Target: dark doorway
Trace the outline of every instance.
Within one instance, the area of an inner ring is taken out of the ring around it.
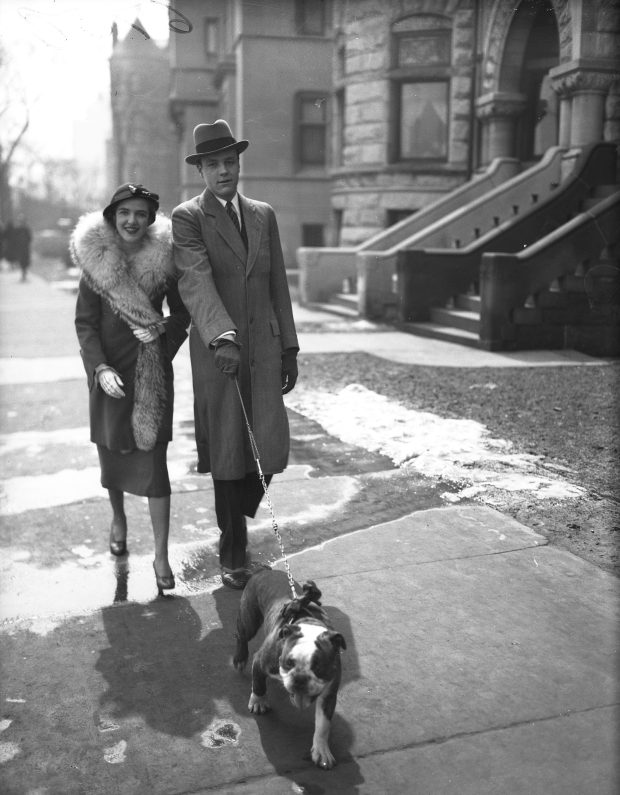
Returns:
[[[548,71],[559,63],[559,35],[556,15],[550,0],[525,0],[520,5],[511,25],[503,56],[500,83],[500,90],[521,93],[526,101],[525,109],[517,121],[515,133],[515,156],[525,162],[537,161],[550,146],[558,144],[558,99],[551,87]]]

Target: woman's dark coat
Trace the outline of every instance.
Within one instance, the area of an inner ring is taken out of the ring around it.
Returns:
[[[163,368],[165,402],[157,416],[149,419],[156,423],[157,442],[168,442],[172,439],[173,387],[172,359],[185,339],[190,317],[179,296],[172,256],[170,220],[160,215],[149,228],[138,253],[128,258],[120,246],[118,236],[98,212],[81,218],[72,237],[72,255],[76,265],[82,269],[77,300],[75,324],[90,391],[90,415],[91,441],[113,450],[134,450],[136,445],[131,419],[134,406],[136,366],[140,344],[124,317],[145,318],[136,325],[148,326],[147,316],[150,312],[155,320],[161,317],[164,297],[171,313],[165,319],[165,333],[154,344],[159,346]],[[97,367],[103,363],[113,367],[122,378],[125,398],[117,399],[106,395],[98,384],[95,375]],[[123,288],[120,306],[114,297],[104,297],[108,286],[121,271],[123,276]]]
[[[202,194],[179,205],[172,213],[175,264],[180,272],[179,285],[180,294],[191,315],[190,346],[195,402],[195,425],[199,472],[212,472],[213,478],[225,480],[239,479],[256,470],[234,381],[219,371],[214,361],[213,340],[226,331],[236,330],[241,349],[239,384],[257,443],[263,473],[279,473],[287,466],[290,440],[287,416],[281,390],[281,355],[286,348],[298,348],[288,285],[275,214],[270,205],[238,195],[248,241],[247,252],[240,235],[221,204],[208,188]]]

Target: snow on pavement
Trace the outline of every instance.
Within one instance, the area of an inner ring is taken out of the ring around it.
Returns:
[[[574,498],[584,494],[585,490],[564,480],[539,474],[542,457],[514,452],[510,441],[492,438],[486,426],[472,420],[443,418],[432,413],[409,409],[358,384],[351,384],[336,393],[312,390],[299,386],[287,398],[287,405],[317,422],[330,434],[346,442],[390,457],[398,467],[414,469],[422,475],[456,483],[461,489],[455,494],[444,494],[447,500],[454,501],[468,497],[491,498],[494,490],[530,492],[541,498]]]

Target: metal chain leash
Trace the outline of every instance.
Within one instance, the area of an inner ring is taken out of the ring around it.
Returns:
[[[258,474],[262,484],[271,516],[272,522],[272,527],[280,548],[289,584],[293,599],[297,599],[298,595],[295,589],[295,583],[291,573],[289,563],[284,548],[283,540],[279,531],[267,485],[260,463],[260,458],[258,449],[254,435],[250,425],[241,393],[237,377],[235,376],[234,380],[239,398],[248,434],[253,456],[256,462]]]

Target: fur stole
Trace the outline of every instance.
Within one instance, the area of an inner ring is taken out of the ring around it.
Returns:
[[[174,276],[172,249],[171,221],[160,215],[148,229],[140,249],[134,254],[128,255],[121,246],[118,235],[103,218],[101,212],[92,212],[81,217],[72,235],[70,246],[72,258],[90,287],[107,302],[115,313],[130,326],[148,327],[161,324],[162,317],[150,301],[163,293]],[[165,413],[167,398],[161,338],[148,343],[138,343],[139,347],[136,366],[132,418],[132,429],[137,448],[141,450],[152,450],[156,444],[159,428]]]

